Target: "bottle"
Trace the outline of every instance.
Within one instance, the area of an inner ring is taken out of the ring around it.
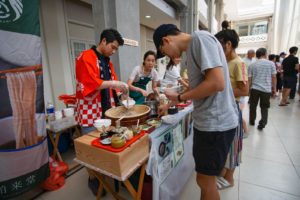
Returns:
[[[50,102],[48,102],[46,107],[46,111],[47,115],[49,121],[51,121],[55,120],[55,110],[54,105]]]

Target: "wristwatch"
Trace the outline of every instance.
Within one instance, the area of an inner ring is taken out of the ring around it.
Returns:
[[[181,102],[182,101],[180,96],[182,95],[178,94],[177,98],[178,102]]]

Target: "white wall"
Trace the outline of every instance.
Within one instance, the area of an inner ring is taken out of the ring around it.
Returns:
[[[300,48],[300,1],[298,0],[276,0],[275,5],[274,20],[273,43],[272,50],[275,52],[279,53],[283,51],[284,51],[288,52],[289,48],[293,46],[298,46],[296,47]],[[298,56],[300,56],[300,49],[298,52]]]
[[[80,41],[87,41],[91,44],[95,44],[95,34],[93,22],[91,5],[86,4],[84,3],[67,0],[52,0],[54,1],[41,0],[41,25],[42,29],[43,51],[44,83],[45,102],[50,101],[55,104],[56,109],[62,109],[65,105],[56,98],[62,94],[75,94],[75,80],[74,71],[75,66],[71,50],[71,41],[75,40]]]
[[[43,37],[42,39],[44,43],[43,46],[43,62],[45,80],[45,102],[49,101],[54,101],[55,106],[59,109],[63,108],[64,104],[58,101],[57,97],[62,94],[70,94],[74,93],[70,68],[70,57],[68,45],[68,38],[67,34],[65,17],[64,12],[64,6],[62,0],[55,0],[49,1],[45,0],[41,0],[41,7],[40,11],[41,15],[41,22],[43,29]]]
[[[65,0],[65,10],[67,17],[67,19],[69,19],[82,22],[83,23],[94,25],[93,19],[92,10],[92,6],[88,4],[80,2],[81,1],[76,2],[69,0]]]

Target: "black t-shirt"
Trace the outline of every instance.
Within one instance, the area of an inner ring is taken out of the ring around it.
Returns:
[[[296,77],[298,72],[295,68],[295,65],[298,64],[299,64],[298,58],[293,55],[289,55],[288,57],[284,59],[282,63],[282,67],[284,72],[283,73],[284,76],[289,77]]]

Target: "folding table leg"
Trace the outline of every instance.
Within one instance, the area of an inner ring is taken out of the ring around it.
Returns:
[[[137,199],[141,199],[141,196],[143,187],[145,172],[146,163],[145,162],[142,166],[140,175],[138,188],[137,195]]]
[[[99,180],[100,184],[102,184],[105,190],[113,195],[114,198],[118,200],[125,200],[124,198],[120,196],[115,192],[113,190],[109,184],[108,184],[104,178],[104,176],[97,172],[93,170],[87,168],[88,172],[92,174]],[[99,192],[98,190],[97,200],[99,200],[101,195],[101,192],[99,196]]]
[[[53,135],[52,133],[48,133],[50,140],[53,146],[53,157],[55,158],[57,157],[59,161],[63,161],[59,151],[58,146],[60,135],[60,133],[55,133],[56,136],[54,140]]]
[[[141,170],[139,180],[138,190],[136,191],[133,187],[128,178],[126,181],[125,179],[124,183],[126,187],[135,200],[141,200],[141,195],[143,187],[144,177],[145,173],[145,169],[146,163],[144,163],[141,168]]]

